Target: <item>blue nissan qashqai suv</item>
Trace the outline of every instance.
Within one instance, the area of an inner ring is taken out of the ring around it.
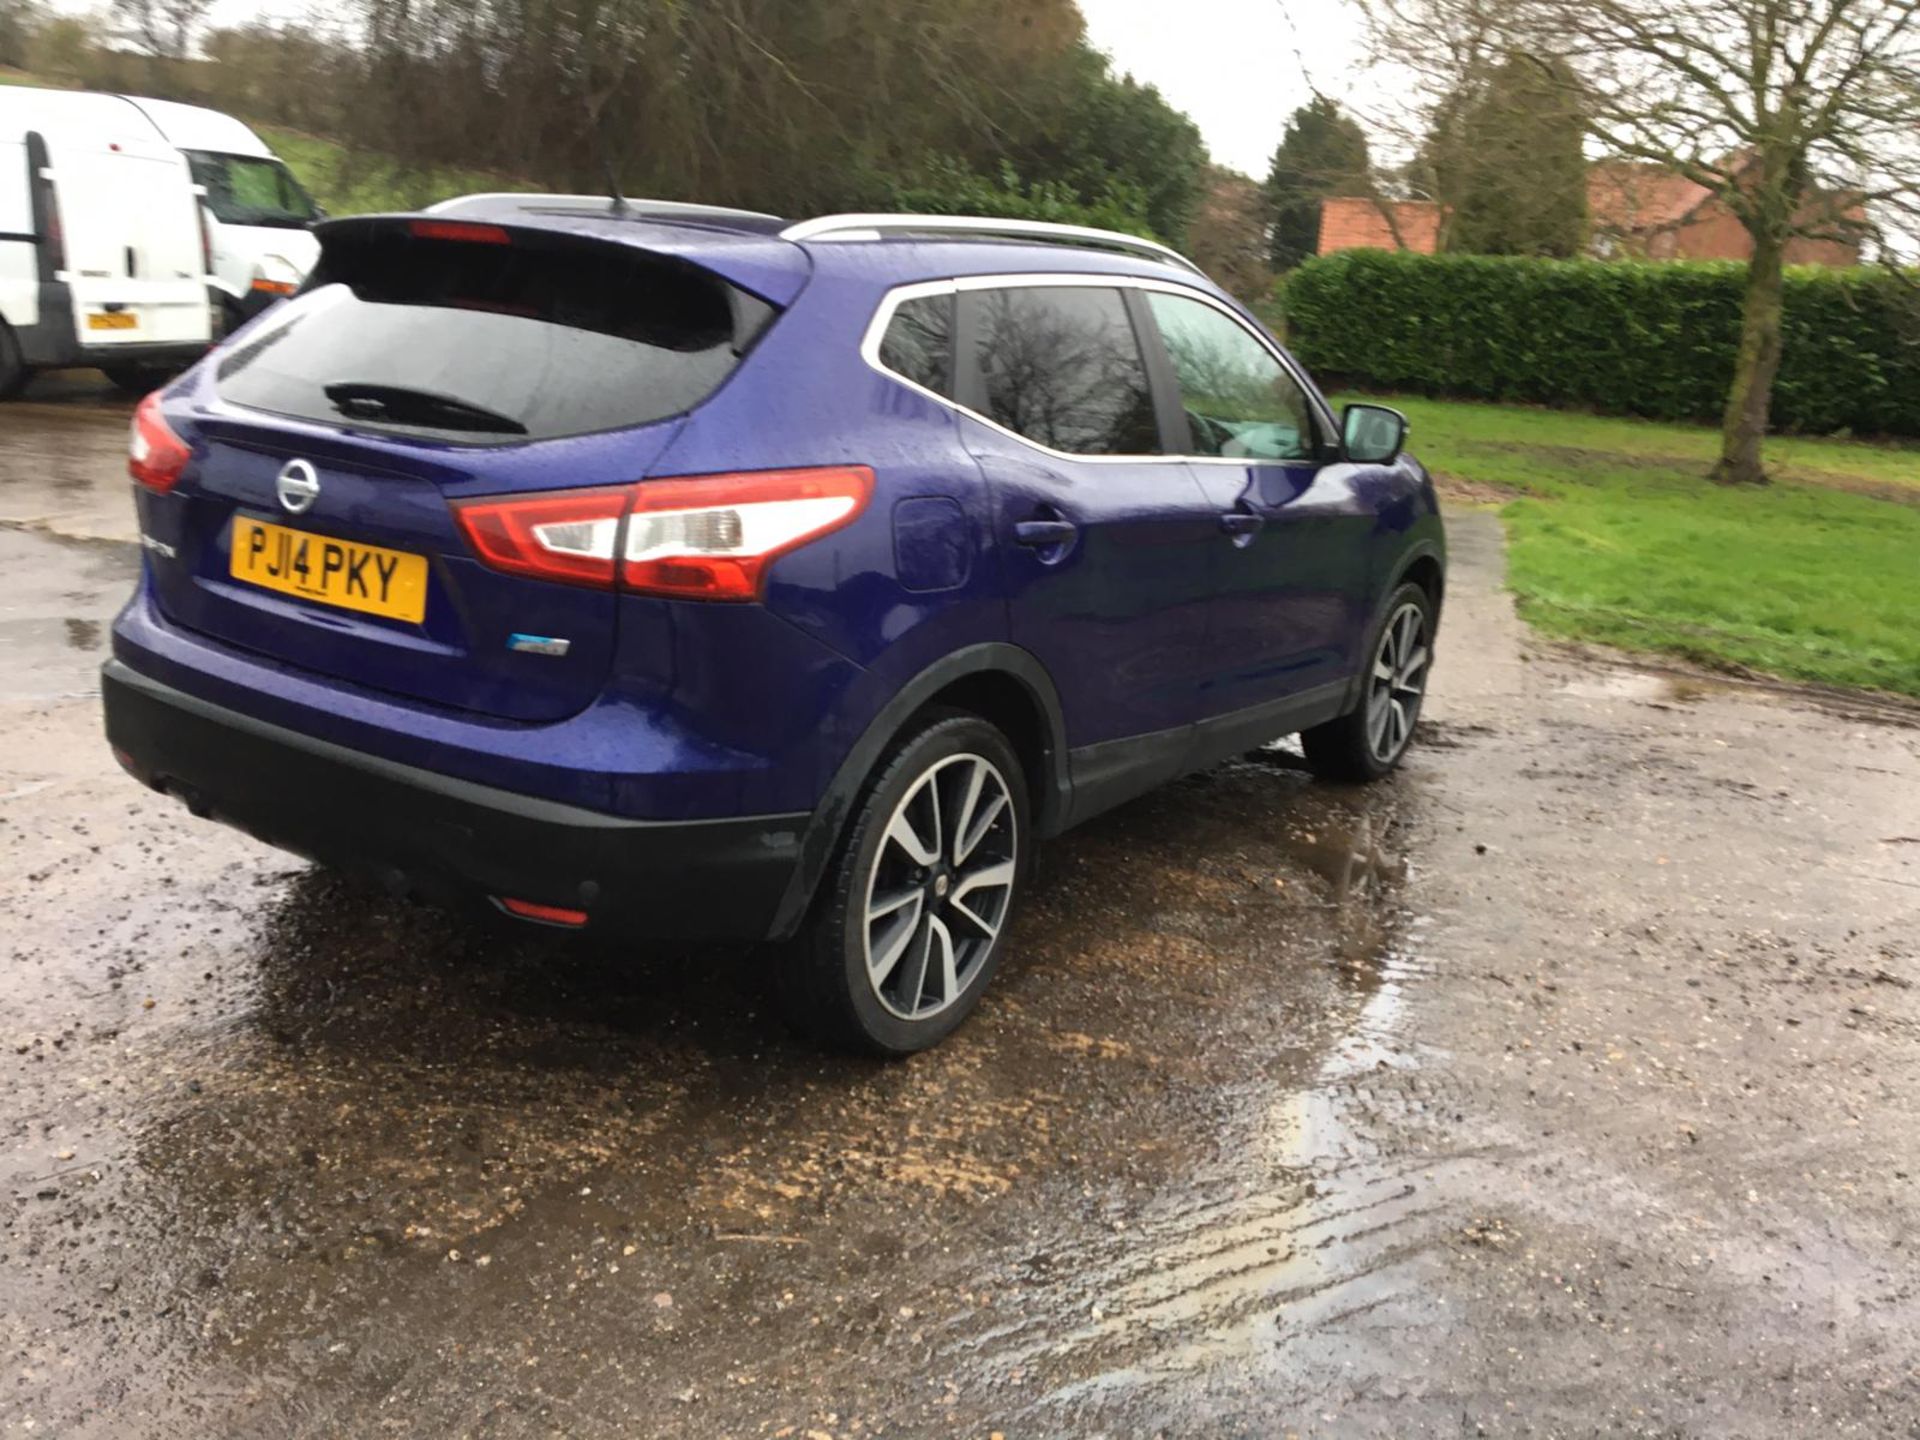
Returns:
[[[439,899],[477,898],[523,921],[635,936],[789,940],[776,963],[802,1015],[828,1037],[893,1055],[928,1047],[961,1023],[995,970],[1037,842],[1162,782],[1295,731],[1318,774],[1358,782],[1390,771],[1411,739],[1429,672],[1444,575],[1444,536],[1429,475],[1403,451],[1403,417],[1361,404],[1337,419],[1304,372],[1246,311],[1172,250],[1119,234],[1008,221],[857,214],[790,223],[748,212],[584,196],[470,196],[419,214],[332,220],[307,284],[137,409],[130,450],[145,562],[103,674],[106,731],[120,763],[142,781],[273,844]]]

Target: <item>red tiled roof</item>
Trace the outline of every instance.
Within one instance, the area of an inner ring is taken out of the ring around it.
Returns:
[[[1441,221],[1441,207],[1433,201],[1386,201],[1363,197],[1337,197],[1323,200],[1318,254],[1328,254],[1347,249],[1362,248],[1390,250],[1403,249],[1422,255],[1437,252]]]
[[[1712,192],[1675,171],[1657,165],[1630,163],[1601,163],[1591,166],[1588,176],[1588,207],[1594,229],[1628,235],[1675,227],[1700,206]]]

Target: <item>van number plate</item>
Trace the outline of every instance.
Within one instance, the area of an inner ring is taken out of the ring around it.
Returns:
[[[87,315],[87,327],[93,330],[126,330],[137,329],[139,324],[138,316],[131,312],[92,312]]]
[[[414,623],[425,618],[428,562],[421,556],[305,532],[240,516],[234,519],[229,573],[234,579],[320,603]]]

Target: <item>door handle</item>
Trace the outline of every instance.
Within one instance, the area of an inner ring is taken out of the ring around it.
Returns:
[[[1237,537],[1247,537],[1253,535],[1264,526],[1264,517],[1247,511],[1237,510],[1223,513],[1219,517],[1220,528],[1226,534]]]
[[[1063,546],[1071,542],[1077,533],[1076,526],[1065,520],[1043,520],[1018,521],[1014,526],[1015,539],[1020,545],[1042,549]]]

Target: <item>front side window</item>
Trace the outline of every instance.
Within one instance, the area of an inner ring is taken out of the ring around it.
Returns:
[[[1208,304],[1162,292],[1148,292],[1148,301],[1177,375],[1193,455],[1281,461],[1314,459],[1315,437],[1312,408],[1302,388],[1282,364],[1239,323]]]
[[[942,396],[952,395],[952,323],[954,296],[947,294],[906,299],[895,308],[881,343],[879,357],[883,367]]]
[[[206,206],[222,224],[302,229],[318,217],[313,203],[282,162],[269,157],[237,156],[205,151],[187,151],[192,180],[204,188]]]
[[[1115,289],[1078,286],[1034,286],[973,291],[968,298],[977,305],[977,353],[986,414],[997,423],[1045,447],[1076,454],[1154,455],[1161,451],[1148,375],[1121,294]]]

